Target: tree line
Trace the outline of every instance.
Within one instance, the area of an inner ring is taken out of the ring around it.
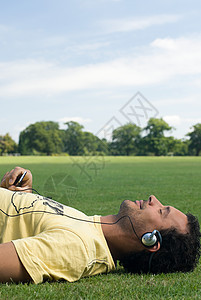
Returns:
[[[58,122],[48,121],[37,122],[30,125],[20,133],[18,145],[7,132],[6,136],[0,135],[0,155],[18,153],[21,155],[57,155],[61,154],[76,155],[98,155],[131,156],[129,155],[143,156],[156,155],[154,156],[168,155],[183,156],[192,155],[199,156],[201,151],[201,124],[194,125],[191,132],[187,133],[184,139],[177,139],[172,136],[167,137],[164,133],[171,131],[173,128],[161,118],[150,118],[145,129],[134,124],[129,123],[119,127],[112,132],[112,137],[111,141],[99,138],[90,132],[84,131],[84,127],[79,123],[72,121],[65,123],[67,129],[60,129]]]

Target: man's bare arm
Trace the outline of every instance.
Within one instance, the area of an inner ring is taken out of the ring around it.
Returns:
[[[14,191],[21,191],[32,192],[32,175],[30,171],[20,167],[16,167],[16,168],[6,173],[2,179],[0,186],[1,187]],[[26,170],[26,174],[23,179],[20,186],[15,185],[15,183],[18,177],[23,175],[23,174]]]
[[[19,258],[13,243],[10,242],[6,243],[0,244],[0,283],[11,282],[29,282],[32,280],[30,276],[24,267]]]

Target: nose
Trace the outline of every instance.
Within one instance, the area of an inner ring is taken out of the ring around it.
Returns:
[[[150,197],[149,195],[148,204],[152,206],[157,205],[158,206],[162,206],[161,202],[153,195],[151,195]]]

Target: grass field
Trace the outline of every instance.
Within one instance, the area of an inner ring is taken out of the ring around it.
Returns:
[[[17,165],[28,168],[32,171],[34,179],[33,187],[40,193],[49,196],[54,196],[55,199],[80,210],[89,215],[98,214],[110,214],[117,213],[121,202],[126,199],[136,200],[141,199],[147,200],[149,195],[153,194],[164,204],[172,205],[184,212],[190,212],[198,216],[201,223],[201,158],[189,157],[106,157],[20,157],[0,157],[0,176]],[[134,275],[126,274],[120,269],[107,275],[99,275],[95,277],[81,279],[80,281],[73,283],[62,282],[58,283],[46,283],[38,285],[31,284],[27,285],[19,284],[0,284],[0,299],[201,299],[201,263],[194,272],[185,274],[180,273],[164,275]]]

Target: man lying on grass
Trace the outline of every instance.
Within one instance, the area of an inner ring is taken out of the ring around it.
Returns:
[[[15,169],[5,174],[1,182],[0,195],[0,282],[29,282],[40,283],[46,280],[58,280],[62,279],[72,282],[84,277],[109,272],[115,269],[117,260],[128,272],[137,273],[148,273],[175,272],[180,271],[185,272],[192,271],[198,262],[200,253],[200,237],[199,224],[196,218],[190,214],[186,215],[171,206],[163,206],[153,195],[147,200],[134,201],[124,200],[117,215],[99,216],[93,216],[89,217],[79,211],[42,196],[32,193],[32,175],[28,169],[19,187],[16,180],[26,172],[23,168],[17,167]]]

